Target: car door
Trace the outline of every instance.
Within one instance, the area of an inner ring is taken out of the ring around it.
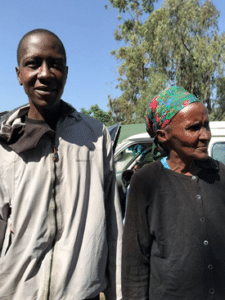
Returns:
[[[118,123],[116,124],[109,127],[108,126],[108,130],[110,134],[112,142],[113,153],[115,153],[115,151],[119,137],[120,132],[121,128],[120,124]]]

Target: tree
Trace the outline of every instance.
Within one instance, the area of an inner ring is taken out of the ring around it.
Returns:
[[[214,103],[210,116],[210,120],[213,121],[219,121],[224,120],[225,122],[225,77],[218,77],[216,81],[217,90],[216,91],[216,100]]]
[[[143,117],[149,100],[166,85],[176,84],[183,87],[204,101],[210,113],[220,103],[214,100],[215,95],[220,99],[224,99],[224,89],[220,87],[224,85],[224,67],[225,39],[224,35],[219,36],[217,22],[219,14],[212,2],[208,0],[203,2],[198,0],[165,0],[161,8],[153,12],[146,18],[145,22],[136,22],[137,31],[132,31],[132,40],[130,35],[130,31],[124,29],[124,24],[119,27],[123,29],[124,35],[120,34],[122,38],[128,35],[131,38],[123,41],[130,44],[123,46],[116,51],[112,52],[121,63],[118,71],[120,76],[118,79],[122,95],[116,99],[109,98],[109,105],[112,112],[116,113],[115,108],[119,111],[119,106],[129,107],[132,115],[128,118],[128,122],[132,122],[135,117],[138,120]],[[130,58],[132,54],[132,62]],[[131,76],[131,69],[133,72]]]
[[[213,99],[213,92],[216,87],[217,79],[224,75],[224,63],[223,56],[225,48],[224,37],[219,35],[217,21],[219,14],[212,2],[208,0],[201,4],[199,0],[166,0],[160,9],[154,12],[151,16],[145,23],[145,34],[146,40],[149,46],[149,53],[151,53],[151,60],[156,66],[156,68],[161,70],[167,75],[168,81],[181,86],[205,101],[205,102],[210,113],[212,109]]]
[[[138,122],[139,120],[135,110],[141,91],[144,91],[148,86],[148,78],[150,74],[148,66],[149,62],[144,43],[143,28],[145,16],[151,14],[154,8],[153,4],[157,0],[144,0],[140,1],[134,0],[108,0],[114,8],[117,8],[119,12],[118,19],[123,21],[123,23],[119,25],[117,30],[114,31],[114,36],[116,40],[124,42],[124,46],[117,50],[113,50],[111,53],[121,64],[118,70],[119,75],[117,88],[118,88],[122,91],[122,95],[118,98],[113,99],[109,96],[109,106],[113,116],[116,121],[120,121],[122,123],[131,123]]]
[[[89,110],[84,109],[86,108],[81,108],[81,113],[85,115],[90,116],[98,120],[107,126],[109,126],[113,124],[112,117],[110,112],[106,112],[99,108],[99,107],[96,103],[94,106],[93,104]]]

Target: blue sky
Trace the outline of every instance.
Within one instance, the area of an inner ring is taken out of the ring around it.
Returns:
[[[9,110],[28,102],[27,98],[22,88],[17,81],[15,69],[16,64],[16,51],[19,40],[27,31],[37,28],[45,28],[50,30],[57,34],[63,42],[66,49],[69,69],[67,82],[62,99],[70,103],[79,111],[82,107],[89,109],[91,105],[96,104],[103,109],[107,111],[108,95],[114,97],[119,96],[120,92],[114,88],[117,83],[117,62],[110,54],[111,50],[119,48],[122,44],[115,41],[113,37],[113,32],[116,28],[118,23],[117,18],[117,10],[110,8],[106,10],[103,5],[108,4],[108,0],[88,0],[84,1],[66,0],[43,0],[39,1],[33,0],[6,0],[1,2],[0,18],[1,22],[0,31],[0,36],[1,44],[0,51],[1,69],[0,74],[1,90],[0,111]],[[219,20],[219,28],[221,32],[225,31],[224,17],[225,15],[225,0],[213,0],[214,4],[221,13]],[[155,7],[159,8],[164,1],[160,0]]]

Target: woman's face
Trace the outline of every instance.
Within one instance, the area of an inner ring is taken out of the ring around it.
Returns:
[[[205,160],[208,156],[208,146],[211,136],[209,125],[209,121],[208,114],[207,110],[203,104],[199,102],[195,102],[187,106],[177,113],[172,119],[170,123],[169,129],[166,134],[166,143],[169,149],[171,155],[175,154],[180,158],[184,160]]]

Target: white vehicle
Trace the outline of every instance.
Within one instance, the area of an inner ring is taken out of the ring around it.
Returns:
[[[208,151],[209,151],[209,155],[215,159],[222,162],[224,165],[225,163],[225,121],[216,121],[214,122],[210,122],[211,136],[211,142],[210,140]]]
[[[144,133],[133,135],[122,141],[116,148],[114,156],[116,173],[118,185],[122,208],[123,208],[125,201],[125,195],[127,187],[129,184],[133,171],[132,171],[135,165],[138,164],[139,168],[146,164],[153,162],[152,147],[154,139],[150,137],[148,133]],[[211,139],[208,150],[210,156],[219,161],[225,164],[225,121],[217,121],[215,122],[210,122],[211,135]]]
[[[139,161],[143,154],[145,154],[152,148],[153,138],[151,138],[147,132],[145,133],[137,134],[129,137],[116,147],[116,150],[114,155],[116,168],[116,172],[120,172],[128,169],[132,169],[135,164]],[[209,145],[209,155],[215,159],[220,161],[225,164],[225,121],[217,121],[215,122],[210,122],[211,138]],[[148,156],[149,162],[152,159]]]

